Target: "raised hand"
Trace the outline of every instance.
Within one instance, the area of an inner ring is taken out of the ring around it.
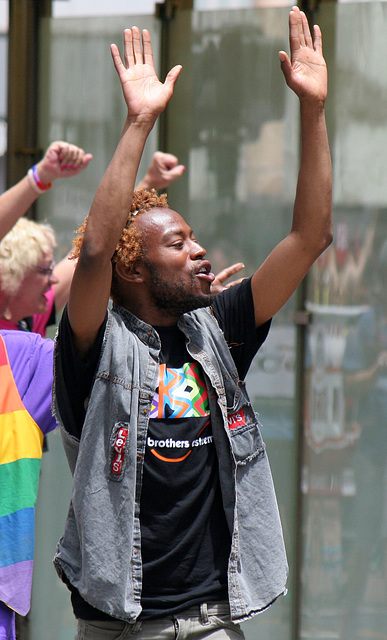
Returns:
[[[243,279],[243,277],[229,283],[225,284],[226,280],[227,280],[234,275],[244,268],[244,263],[237,263],[225,268],[218,273],[215,278],[211,284],[211,293],[215,294],[219,293],[232,286],[241,282]]]
[[[279,52],[281,67],[288,85],[296,94],[301,101],[318,101],[325,102],[327,94],[327,70],[325,61],[322,54],[322,37],[320,28],[315,24],[314,29],[314,42],[313,42],[306,16],[298,7],[294,6],[289,15],[289,23],[290,59],[284,50]]]
[[[177,157],[171,154],[157,151],[153,155],[151,163],[145,175],[136,188],[139,189],[141,188],[149,190],[153,188],[157,190],[167,188],[172,183],[182,176],[185,170],[184,165],[179,165]]]
[[[124,52],[125,66],[122,62],[117,45],[111,44],[111,53],[116,70],[120,79],[124,96],[128,109],[128,117],[131,122],[148,122],[152,125],[159,114],[164,110],[172,95],[175,83],[182,67],[178,64],[169,72],[164,83],[160,82],[155,72],[150,34],[146,29],[141,32],[137,27],[124,30]]]
[[[48,147],[42,160],[37,165],[37,172],[40,179],[44,184],[48,184],[58,178],[64,178],[76,176],[87,167],[93,156],[85,153],[85,151],[76,145],[61,141],[55,141]]]

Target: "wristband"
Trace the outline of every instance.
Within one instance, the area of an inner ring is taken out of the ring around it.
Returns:
[[[29,182],[31,186],[36,192],[40,194],[46,191],[52,187],[52,183],[46,184],[48,185],[43,184],[40,180],[36,169],[36,165],[29,169],[27,174]]]

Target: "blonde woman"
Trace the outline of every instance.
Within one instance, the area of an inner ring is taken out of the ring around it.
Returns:
[[[74,265],[66,258],[55,267],[53,252],[56,243],[53,229],[49,225],[37,223],[22,217],[0,243],[0,329],[18,329],[32,331],[45,336],[47,325],[55,322],[55,311],[59,311],[64,305],[67,300]]]
[[[35,223],[26,219],[20,219],[39,196],[49,190],[56,179],[73,177],[85,169],[93,157],[76,145],[61,141],[55,141],[48,147],[42,160],[31,168],[26,176],[13,187],[0,196],[0,267],[0,329],[21,329],[38,332],[43,336],[51,317],[54,322],[55,311],[63,307],[67,299],[74,266],[66,258],[55,266],[53,260],[53,250],[56,244],[54,232],[50,226]]]

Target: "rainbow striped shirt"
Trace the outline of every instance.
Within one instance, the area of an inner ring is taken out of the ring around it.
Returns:
[[[55,426],[51,413],[48,393],[52,383],[52,346],[39,344],[45,342],[39,336],[17,332],[4,332],[4,338],[0,333],[0,599],[10,608],[25,616],[30,607],[34,546],[35,509],[42,453],[43,435]],[[9,356],[16,345],[18,349],[13,358],[14,367],[21,381],[22,396],[35,395],[35,403],[39,403],[39,396],[46,413],[46,419],[42,430],[25,406],[11,366]],[[39,358],[43,354],[44,363]],[[10,352],[6,351],[9,343]]]

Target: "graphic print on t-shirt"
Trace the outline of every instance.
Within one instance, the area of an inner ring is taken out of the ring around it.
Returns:
[[[200,366],[196,363],[185,363],[182,367],[176,368],[170,368],[165,364],[161,364],[159,368],[159,386],[153,399],[150,418],[175,418],[198,417],[208,416],[209,414],[207,389],[205,384]]]
[[[181,462],[189,456],[194,448],[208,445],[212,443],[212,436],[210,430],[210,415],[208,399],[208,394],[201,367],[198,363],[189,362],[180,367],[169,367],[165,364],[159,364],[159,384],[152,403],[147,441],[148,451],[161,461],[168,462]]]

